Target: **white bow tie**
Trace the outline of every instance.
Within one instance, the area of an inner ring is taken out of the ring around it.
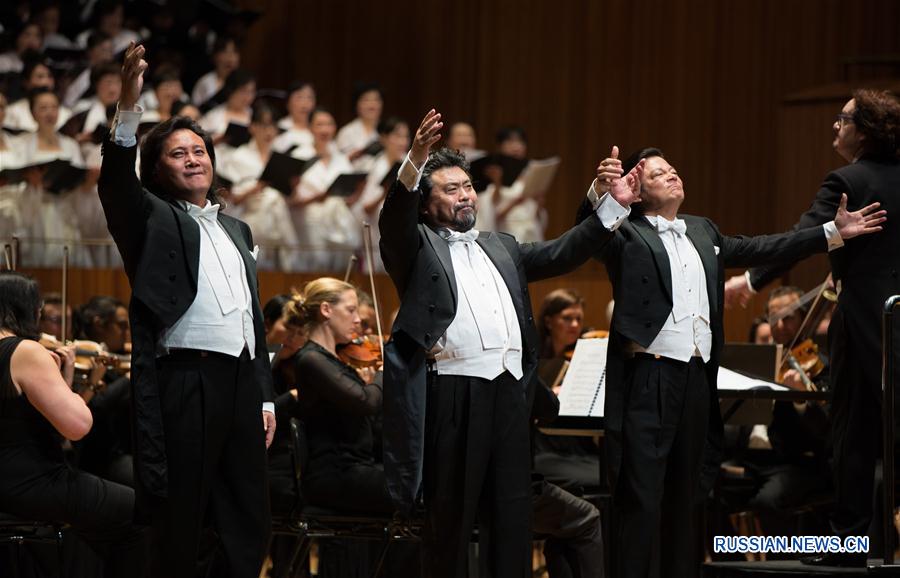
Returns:
[[[220,204],[209,204],[209,201],[205,207],[198,207],[197,205],[190,203],[187,208],[188,212],[192,217],[205,219],[213,222],[217,220],[217,216],[220,208]]]
[[[471,229],[465,232],[454,231],[447,229],[441,230],[441,236],[450,243],[463,241],[464,242],[469,241],[467,242],[475,241],[480,233],[476,229]]]
[[[669,230],[681,235],[685,234],[686,230],[686,225],[684,220],[676,218],[674,221],[670,221],[662,217],[657,217],[657,229],[659,233],[662,233]]]

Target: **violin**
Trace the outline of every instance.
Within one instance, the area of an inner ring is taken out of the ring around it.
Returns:
[[[351,341],[337,346],[337,352],[340,359],[346,364],[356,369],[360,369],[380,366],[383,362],[380,353],[380,348],[377,342],[371,338],[376,336],[361,336],[355,335]]]
[[[787,352],[783,356],[776,375],[776,382],[784,383],[785,374],[791,368],[799,374],[806,391],[815,391],[819,390],[812,381],[821,374],[825,366],[819,354],[818,345],[812,340],[816,329],[826,314],[830,311],[837,299],[837,294],[830,288],[829,278],[807,295],[814,296],[813,303],[802,322],[797,334],[791,342]],[[785,316],[792,314],[795,309],[791,308],[769,322],[776,322]],[[796,302],[795,307],[801,307],[806,301],[806,295]]]
[[[131,369],[131,354],[116,354],[107,350],[105,344],[87,340],[74,340],[69,345],[75,345],[75,363],[76,379],[89,374],[93,366],[94,359],[105,365],[107,369],[123,375]],[[54,352],[67,345],[60,341],[53,335],[42,333],[39,340],[40,344],[50,351]]]

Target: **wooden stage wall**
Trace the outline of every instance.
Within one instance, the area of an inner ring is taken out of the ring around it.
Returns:
[[[611,286],[606,278],[601,266],[595,263],[588,263],[576,272],[566,276],[530,284],[532,305],[536,314],[545,295],[556,288],[567,287],[574,289],[586,299],[585,326],[606,330],[608,326],[605,316],[605,309],[612,296]],[[123,271],[106,269],[70,269],[68,281],[68,299],[70,304],[79,305],[95,295],[111,295],[127,303],[130,296],[129,284]],[[288,274],[266,271],[259,274],[260,292],[263,303],[277,293],[287,292],[293,287],[299,287],[318,276],[313,274]],[[744,340],[755,309],[730,311],[726,313],[726,339],[731,340]],[[399,306],[399,299],[389,278],[385,275],[375,275],[375,282],[381,306],[382,318],[386,320],[390,313]],[[25,273],[30,274],[39,281],[43,293],[61,291],[61,275],[58,269],[21,269]],[[369,291],[369,281],[360,274],[352,276],[351,281]]]

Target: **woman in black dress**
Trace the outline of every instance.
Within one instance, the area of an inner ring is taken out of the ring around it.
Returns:
[[[381,373],[371,368],[358,370],[344,363],[338,356],[338,346],[349,342],[360,329],[357,292],[352,285],[332,278],[320,278],[307,284],[302,292],[286,305],[287,314],[304,320],[309,340],[295,356],[299,412],[304,422],[309,459],[301,481],[305,500],[312,505],[348,512],[392,514],[394,510],[386,485],[383,468],[375,456],[375,419],[382,409]],[[352,561],[348,545],[333,541],[322,546],[319,576],[355,575],[365,563],[365,552]],[[417,550],[406,543],[392,544],[386,576],[418,576]]]
[[[132,489],[71,468],[65,462],[61,446],[62,437],[75,441],[84,437],[92,427],[92,416],[82,397],[72,391],[74,348],[68,346],[55,355],[36,342],[38,314],[42,304],[36,281],[15,272],[0,272],[0,462],[3,472],[0,476],[0,511],[20,518],[65,523],[104,560],[106,577],[131,577],[144,575],[146,566],[146,540],[143,532],[132,526],[134,493]]]

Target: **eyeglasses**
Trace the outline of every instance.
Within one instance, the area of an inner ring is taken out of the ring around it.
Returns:
[[[840,127],[853,122],[853,115],[848,113],[842,113],[837,114],[836,121]]]

